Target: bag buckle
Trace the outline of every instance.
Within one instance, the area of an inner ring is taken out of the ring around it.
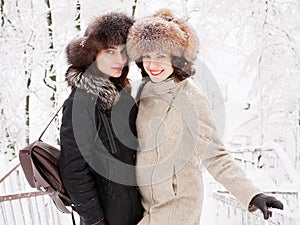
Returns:
[[[40,189],[42,192],[47,192],[47,189],[49,189],[43,186],[41,186]]]

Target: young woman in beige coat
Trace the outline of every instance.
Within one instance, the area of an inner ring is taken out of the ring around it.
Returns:
[[[145,210],[144,216],[139,225],[199,225],[203,199],[203,185],[201,167],[205,166],[215,179],[223,185],[242,203],[251,211],[258,208],[263,212],[265,220],[269,218],[268,206],[283,209],[282,203],[273,197],[265,195],[247,179],[244,172],[232,159],[217,136],[209,105],[206,98],[189,77],[195,73],[193,66],[197,54],[198,40],[195,33],[186,22],[173,16],[171,12],[165,10],[161,10],[153,16],[138,20],[130,29],[127,44],[127,50],[131,59],[135,61],[148,81],[143,88],[140,97],[139,110],[136,123],[139,141],[139,151],[137,155],[137,180],[142,197],[142,203]]]

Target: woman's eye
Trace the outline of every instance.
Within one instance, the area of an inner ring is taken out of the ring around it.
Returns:
[[[110,49],[105,52],[108,54],[113,54],[114,52],[114,51]]]
[[[148,55],[144,55],[143,58],[145,59],[149,59],[151,57]]]
[[[165,55],[161,54],[157,56],[159,59],[167,57]]]

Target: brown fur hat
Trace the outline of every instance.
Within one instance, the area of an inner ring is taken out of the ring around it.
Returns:
[[[133,26],[130,29],[126,45],[128,54],[131,60],[137,61],[143,54],[151,52],[157,52],[169,54],[180,57],[184,57],[186,60],[191,62],[195,60],[198,50],[198,45],[199,45],[197,36],[195,32],[184,20],[176,18],[173,16],[172,12],[166,9],[160,10],[152,16],[143,18],[135,22]]]
[[[114,12],[97,17],[88,27],[85,36],[72,40],[68,45],[66,49],[67,60],[73,67],[87,69],[95,59],[96,55],[100,50],[105,49],[112,46],[117,45],[125,44],[127,37],[129,29],[134,23],[134,19],[122,13],[118,13]]]

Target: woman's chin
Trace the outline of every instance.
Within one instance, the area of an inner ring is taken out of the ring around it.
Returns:
[[[117,78],[121,77],[122,73],[122,71],[118,72],[116,72],[110,75],[110,77]]]

